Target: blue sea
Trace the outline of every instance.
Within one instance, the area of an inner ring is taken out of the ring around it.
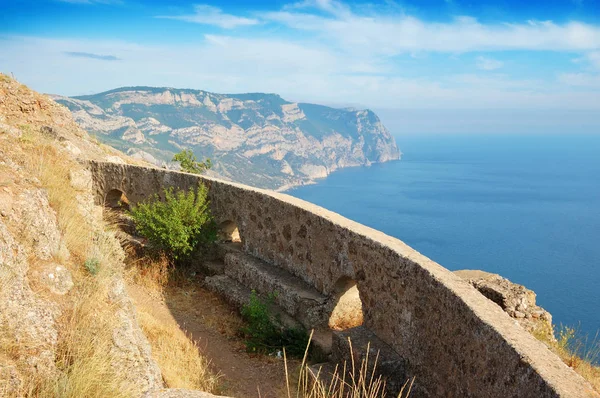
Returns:
[[[600,328],[600,135],[408,135],[395,137],[403,153],[402,160],[365,167],[349,168],[334,173],[317,184],[294,189],[287,193],[319,205],[402,240],[423,254],[451,270],[466,269],[479,269],[499,274],[536,292],[538,304],[552,313],[554,323],[578,327],[582,333],[593,337]]]

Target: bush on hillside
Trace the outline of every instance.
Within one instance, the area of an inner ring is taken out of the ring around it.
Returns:
[[[288,354],[295,357],[302,357],[309,342],[309,336],[306,330],[299,328],[290,328],[279,326],[282,322],[270,314],[269,307],[275,296],[270,296],[268,302],[259,298],[255,291],[252,291],[249,303],[242,308],[241,314],[247,325],[241,329],[246,338],[245,342],[248,352],[257,352],[270,354],[285,349]]]
[[[183,191],[174,192],[173,187],[165,190],[165,199],[161,200],[156,194],[151,199],[132,207],[131,213],[138,233],[148,239],[154,249],[165,252],[169,256],[175,259],[181,259],[190,255],[192,251],[200,245],[214,242],[217,238],[217,227],[211,215],[207,198],[207,189],[204,185],[200,185],[197,190]]]
[[[198,162],[196,157],[191,150],[186,149],[174,155],[173,160],[174,161],[180,162],[181,169],[186,172],[196,174],[200,174],[204,172],[212,167],[212,163],[210,158],[208,158],[203,162]]]

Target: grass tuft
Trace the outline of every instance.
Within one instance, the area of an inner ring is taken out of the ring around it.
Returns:
[[[142,256],[137,258],[130,256],[127,260],[128,270],[128,274],[133,283],[161,296],[164,294],[164,291],[173,275],[174,268],[172,263],[164,253],[157,256]]]
[[[600,331],[596,333],[594,338],[590,339],[579,332],[578,328],[561,325],[557,331],[558,339],[549,341],[547,333],[533,333],[534,337],[546,344],[562,361],[589,382],[596,391],[600,393]]]
[[[600,392],[600,332],[597,332],[594,338],[590,340],[587,336],[582,336],[577,328],[565,326],[561,326],[558,333],[558,337],[557,341],[552,348],[563,361],[583,377],[588,380],[597,392]]]
[[[298,374],[297,380],[292,381],[288,367],[287,356],[284,349],[284,358],[287,398],[292,398],[295,389],[295,398],[382,398],[386,396],[386,382],[380,375],[376,376],[376,371],[378,360],[378,354],[375,360],[370,362],[368,354],[369,350],[367,346],[367,354],[362,360],[360,364],[356,364],[352,348],[352,341],[348,339],[351,349],[350,365],[344,363],[342,367],[336,366],[332,374],[322,374],[320,368],[316,373],[307,365],[309,349],[308,344]],[[396,398],[405,398],[409,397],[415,378],[407,380]]]

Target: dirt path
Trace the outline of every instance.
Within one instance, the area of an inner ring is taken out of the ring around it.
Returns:
[[[144,289],[134,285],[128,287],[131,296],[138,307],[150,313],[162,322],[176,322],[182,330],[190,334],[198,344],[203,355],[210,360],[214,371],[222,375],[221,382],[223,394],[241,398],[252,397],[259,397],[266,398],[277,398],[285,396],[285,379],[283,360],[262,355],[251,355],[245,352],[245,347],[241,339],[236,335],[242,323],[236,311],[217,296],[201,287],[197,280],[192,279],[178,286],[171,286],[166,289],[164,300],[153,296]],[[298,361],[287,361],[291,370],[298,367]]]

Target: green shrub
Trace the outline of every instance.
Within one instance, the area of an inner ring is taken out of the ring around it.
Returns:
[[[181,259],[189,256],[194,249],[200,245],[214,242],[217,238],[217,227],[211,215],[207,198],[207,189],[204,185],[200,185],[197,190],[183,191],[174,192],[172,188],[165,190],[165,198],[163,202],[156,194],[149,200],[134,206],[130,212],[134,221],[138,233],[147,238],[154,249],[161,251],[175,259]]]
[[[173,160],[174,161],[180,162],[181,169],[186,172],[196,174],[200,174],[204,172],[212,167],[212,163],[209,157],[203,162],[198,162],[196,157],[192,151],[186,149],[174,155]]]
[[[267,301],[260,299],[254,290],[252,292],[249,303],[242,308],[241,313],[247,324],[241,330],[246,338],[245,342],[247,350],[251,352],[272,353],[285,348],[287,354],[296,357],[302,357],[309,342],[309,336],[306,330],[299,328],[290,328],[279,326],[281,323],[280,319],[272,316],[269,310],[269,306],[275,297],[272,294]]]
[[[98,259],[96,258],[90,258],[85,261],[84,266],[90,274],[95,275],[97,275],[99,271],[99,267],[100,263]]]

